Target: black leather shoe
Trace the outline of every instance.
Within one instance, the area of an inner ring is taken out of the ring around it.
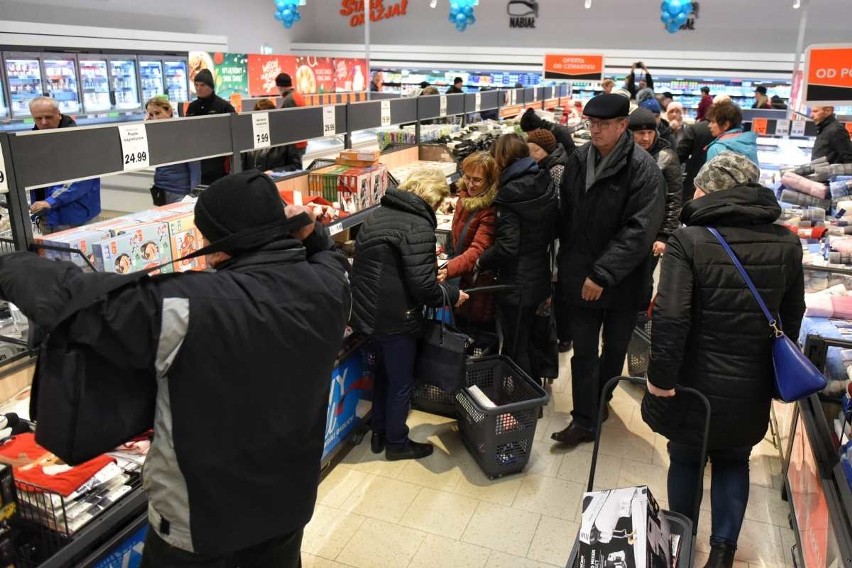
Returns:
[[[371,437],[371,449],[372,453],[377,454],[382,452],[385,448],[385,435],[374,432]]]
[[[731,568],[734,566],[734,562],[736,547],[723,543],[721,544],[711,544],[711,551],[707,562],[704,566],[704,568]]]
[[[385,456],[388,461],[404,460],[409,459],[418,459],[429,456],[433,453],[433,445],[428,443],[420,443],[409,440],[409,441],[406,447],[399,449],[386,448],[385,452]]]
[[[560,432],[553,433],[551,437],[554,441],[572,448],[584,443],[594,442],[595,438],[595,434],[592,432],[576,426],[572,423]]]
[[[573,342],[571,341],[561,341],[558,345],[558,350],[560,353],[564,353],[569,351],[571,350],[573,346]]]

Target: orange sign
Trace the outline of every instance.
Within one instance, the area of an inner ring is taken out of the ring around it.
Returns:
[[[848,104],[852,99],[852,44],[845,45],[812,45],[806,50],[805,95],[806,102],[810,104]]]
[[[753,118],[752,123],[751,130],[756,134],[760,136],[764,136],[767,134],[768,126],[768,119],[764,118]]]
[[[369,0],[370,16],[371,23],[395,17],[407,15],[408,0],[399,0],[385,4],[385,0]],[[351,27],[363,26],[365,22],[365,0],[342,0],[341,3],[340,15],[349,18],[349,22]]]
[[[845,127],[851,138],[852,136],[852,122],[846,122],[845,125]]]
[[[289,74],[294,82],[296,81],[296,57],[285,55],[271,55],[249,54],[248,59],[248,80],[249,94],[254,97],[277,96],[279,93],[275,83],[275,78],[282,72]]]
[[[604,55],[550,54],[546,54],[544,64],[544,79],[602,80],[604,71]]]

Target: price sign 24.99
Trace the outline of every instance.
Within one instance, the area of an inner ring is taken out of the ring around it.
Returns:
[[[149,167],[150,163],[150,155],[148,143],[146,125],[137,123],[117,126],[120,136],[122,152],[122,166],[124,171],[129,171],[141,169]]]

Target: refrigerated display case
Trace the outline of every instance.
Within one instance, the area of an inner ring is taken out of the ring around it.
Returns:
[[[126,55],[128,56],[108,56],[108,61],[114,108],[118,110],[133,110],[141,107],[137,77],[137,60],[136,56]]]
[[[144,59],[140,58],[139,63],[139,71],[141,83],[142,95],[142,100],[146,101],[155,96],[165,94],[163,75],[163,69],[162,62],[158,60]]]
[[[6,102],[4,87],[5,82],[1,76],[0,79],[0,119],[8,117],[8,108]]]
[[[80,99],[78,87],[77,64],[76,56],[72,54],[44,54],[42,58],[42,65],[44,80],[44,92],[56,100],[59,104],[61,112],[70,114],[77,113],[81,110]]]
[[[188,66],[186,58],[182,59],[163,59],[165,74],[166,92],[170,101],[174,103],[184,102],[189,100],[188,74]]]
[[[112,105],[110,99],[110,82],[106,59],[89,56],[80,56],[78,60],[79,64],[82,87],[83,106],[84,112],[88,113],[111,110]]]
[[[6,53],[3,58],[7,79],[9,83],[10,108],[11,118],[25,118],[31,116],[29,109],[29,101],[43,94],[42,82],[39,57],[31,53]]]

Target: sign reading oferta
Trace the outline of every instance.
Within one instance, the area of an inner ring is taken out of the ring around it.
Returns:
[[[509,0],[507,6],[507,13],[509,17],[509,28],[536,29],[536,21],[539,15],[539,3],[535,0]]]

